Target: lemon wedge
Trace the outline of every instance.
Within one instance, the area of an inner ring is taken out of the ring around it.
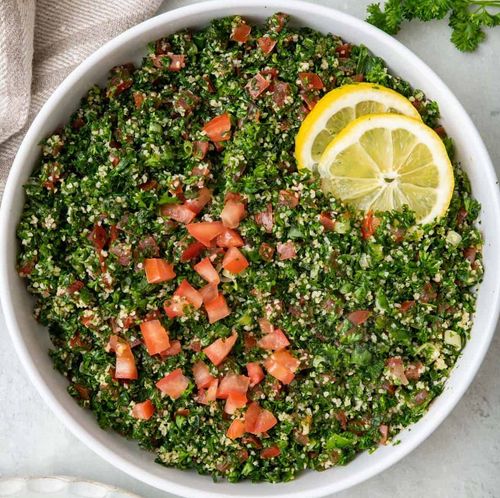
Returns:
[[[349,123],[362,115],[384,113],[392,113],[405,115],[417,119],[421,119],[418,112],[409,100],[394,90],[379,85],[368,83],[356,83],[342,86],[327,93],[316,105],[303,121],[296,139],[295,155],[299,169],[304,168],[314,170],[323,152],[332,139]]]
[[[333,139],[324,151],[319,162],[318,171],[323,180],[323,188],[337,197],[361,210],[385,211],[402,208],[405,204],[416,213],[417,222],[423,224],[443,215],[449,206],[454,187],[453,169],[443,142],[436,133],[422,122],[402,115],[388,114],[366,115],[351,122]]]

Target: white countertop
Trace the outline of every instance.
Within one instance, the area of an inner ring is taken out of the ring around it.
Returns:
[[[473,498],[500,497],[500,383],[499,378],[500,336],[498,332],[480,371],[469,390],[449,417],[425,442],[410,455],[382,474],[348,491],[338,494],[338,498],[421,496],[428,498]],[[72,475],[116,485],[148,498],[171,497],[128,476],[104,461],[68,432],[49,410],[28,380],[15,354],[6,330],[5,322],[0,314],[0,476],[51,475]],[[487,40],[476,53],[466,55],[459,52],[449,43],[449,29],[444,22],[408,24],[398,38],[436,71],[461,101],[481,133],[500,177],[500,27],[489,31]],[[321,3],[362,18],[369,0],[316,0]],[[165,0],[160,12],[195,2],[183,0]]]

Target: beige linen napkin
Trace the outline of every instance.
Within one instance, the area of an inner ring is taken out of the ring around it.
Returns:
[[[106,42],[128,28],[153,15],[163,0],[0,0],[0,190],[2,190],[16,152],[29,125],[42,105],[59,84],[81,61]]]

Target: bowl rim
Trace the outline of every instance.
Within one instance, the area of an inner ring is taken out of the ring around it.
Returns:
[[[0,299],[8,331],[18,356],[31,381],[46,403],[56,415],[75,436],[101,457],[126,473],[152,486],[187,497],[191,497],[195,488],[158,476],[137,466],[106,446],[102,441],[87,431],[62,405],[44,381],[23,339],[16,318],[15,305],[9,290],[11,281],[6,269],[12,264],[5,249],[12,223],[11,213],[16,187],[22,175],[24,163],[36,137],[37,131],[71,88],[78,80],[109,54],[111,54],[130,38],[185,17],[231,8],[235,10],[253,8],[258,12],[274,12],[292,10],[305,13],[313,11],[319,16],[334,17],[340,22],[377,39],[432,79],[434,86],[445,92],[461,116],[461,125],[468,130],[484,168],[485,181],[497,183],[496,174],[483,141],[463,106],[434,71],[399,41],[364,21],[336,9],[301,0],[238,0],[237,5],[230,5],[224,0],[208,0],[172,10],[149,19],[129,29],[109,41],[88,57],[70,73],[52,94],[34,119],[19,148],[6,183],[0,211]],[[403,445],[394,446],[394,451],[383,459],[374,460],[364,471],[343,480],[340,486],[333,481],[306,491],[282,490],[272,495],[280,498],[297,497],[314,498],[349,488],[364,481],[388,468],[415,449],[439,426],[457,404],[471,383],[483,360],[493,336],[500,309],[500,282],[498,282],[494,299],[491,303],[487,326],[483,333],[483,339],[476,353],[475,362],[448,396],[446,404],[433,414],[413,437]],[[500,220],[500,192],[497,188],[491,207],[496,220]],[[199,497],[210,497],[225,496],[223,492],[195,489]]]

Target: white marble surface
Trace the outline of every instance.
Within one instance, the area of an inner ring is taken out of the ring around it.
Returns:
[[[500,385],[499,376],[500,336],[497,332],[485,361],[471,387],[453,412],[434,434],[408,457],[382,474],[350,490],[336,495],[340,498],[423,496],[427,498],[469,498],[500,497]],[[98,457],[66,430],[48,409],[27,379],[8,338],[3,317],[0,316],[0,467],[0,477],[16,475],[74,475],[119,486],[148,498],[155,498],[172,496],[149,487],[126,475]],[[448,41],[449,30],[444,22],[407,25],[398,38],[431,66],[442,78],[462,102],[480,131],[500,174],[500,28],[489,32],[487,41],[478,52],[471,55],[460,54]],[[322,0],[317,2],[337,8],[362,18],[368,0]],[[193,2],[184,0],[166,0],[160,10],[164,11]]]

